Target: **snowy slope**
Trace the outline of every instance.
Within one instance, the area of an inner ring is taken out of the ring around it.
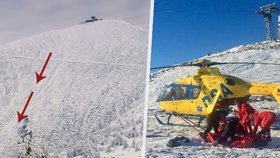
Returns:
[[[155,113],[159,110],[156,100],[161,90],[164,86],[176,81],[179,78],[194,74],[197,68],[193,67],[179,67],[175,68],[165,69],[154,74],[150,82],[150,92],[148,112],[148,120],[146,146],[146,156],[149,157],[157,156],[162,157],[235,157],[280,157],[280,132],[276,130],[272,131],[273,140],[267,147],[260,149],[237,149],[214,147],[206,146],[198,142],[190,144],[188,146],[172,148],[166,147],[166,143],[171,139],[179,135],[183,135],[195,140],[197,137],[198,132],[191,128],[181,127],[168,127],[159,125],[153,115]],[[226,51],[208,56],[203,58],[213,61],[221,62],[232,62],[236,61],[279,63],[280,55],[280,42],[274,42],[270,43],[259,43],[247,45],[243,45]],[[222,73],[227,74],[234,75],[248,81],[280,83],[280,67],[271,65],[222,65],[217,67],[219,67]],[[280,112],[280,107],[274,100],[270,102],[270,98],[264,99],[261,97],[251,97],[252,102],[251,105],[260,110],[267,108],[279,114]]]
[[[22,141],[19,135],[28,135],[27,131],[32,131],[31,147],[33,156],[44,155],[54,157],[72,157],[76,156],[99,157],[106,157],[106,154],[114,155],[118,157],[126,157],[132,154],[136,157],[141,155],[142,129],[143,118],[147,47],[148,35],[146,30],[121,21],[104,20],[97,22],[79,25],[64,29],[51,31],[0,46],[0,115],[0,149],[1,157],[12,157],[25,156],[26,151],[25,147],[27,143]],[[30,91],[34,91],[34,95],[26,112],[29,117],[28,126],[24,127],[24,120],[18,124],[16,111],[22,110]],[[35,85],[35,72],[40,72],[49,52],[54,52],[44,74],[48,77]]]

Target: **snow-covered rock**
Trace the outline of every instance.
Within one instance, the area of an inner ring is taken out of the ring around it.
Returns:
[[[21,135],[17,132],[24,122],[17,123],[17,112],[22,110],[31,90],[35,92],[26,112],[29,118],[29,125],[32,130],[32,143],[35,149],[46,156],[55,157],[72,157],[76,156],[93,157],[99,157],[105,153],[102,157],[106,157],[106,151],[118,156],[119,147],[131,154],[132,149],[134,156],[141,156],[142,128],[144,109],[144,97],[146,73],[148,34],[147,30],[141,28],[122,21],[112,20],[103,20],[98,22],[79,25],[64,29],[47,32],[0,46],[0,148],[1,157],[13,157],[24,156],[25,151],[19,143]],[[47,77],[36,86],[35,79],[35,72],[40,72],[49,52],[54,53],[44,73]]]

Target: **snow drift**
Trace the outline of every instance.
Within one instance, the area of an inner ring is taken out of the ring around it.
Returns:
[[[172,138],[181,135],[188,137],[194,140],[197,138],[198,132],[191,128],[181,127],[168,127],[159,125],[153,115],[155,113],[159,110],[159,106],[156,100],[161,90],[164,86],[176,81],[179,78],[194,74],[197,67],[179,67],[175,68],[170,68],[154,73],[150,81],[148,116],[147,130],[146,153],[147,157],[195,157],[273,157],[280,157],[279,147],[280,137],[280,130],[272,130],[272,141],[269,145],[262,148],[241,149],[214,147],[208,146],[199,142],[194,142],[182,147],[172,148],[166,147],[166,143]],[[239,46],[223,52],[204,57],[202,58],[218,62],[256,62],[279,63],[280,53],[280,42],[261,42],[259,43]],[[247,81],[275,83],[280,83],[280,70],[279,66],[271,65],[222,65],[218,67],[223,74],[230,74],[241,78]],[[259,110],[269,110],[277,113],[279,119],[280,107],[272,97],[258,96],[251,96],[251,105]]]
[[[1,57],[0,62],[0,115],[0,152],[2,157],[26,157],[26,142],[21,138],[28,134],[33,136],[29,142],[32,150],[30,156],[62,156],[72,157],[76,156],[99,157],[104,157],[112,151],[117,156],[128,156],[126,150],[136,156],[141,155],[142,129],[146,73],[148,34],[146,30],[121,21],[104,20],[92,23],[78,25],[64,29],[51,31],[0,46]],[[22,121],[18,125],[16,111],[21,111],[31,90],[35,93],[25,114],[29,116],[29,121]],[[40,72],[49,52],[53,52],[52,57],[44,73],[47,77],[36,86],[35,81],[35,72]],[[123,153],[117,153],[120,149]]]

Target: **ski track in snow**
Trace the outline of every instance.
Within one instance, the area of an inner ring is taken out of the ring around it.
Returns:
[[[163,126],[158,124],[153,114],[159,111],[158,104],[156,100],[163,87],[175,81],[179,78],[194,74],[197,68],[193,67],[179,67],[175,68],[164,69],[158,72],[154,73],[150,83],[148,113],[147,133],[146,140],[146,157],[164,157],[169,158],[178,157],[191,157],[195,158],[206,157],[208,158],[213,157],[218,157],[222,158],[227,157],[265,157],[269,158],[274,157],[280,157],[280,130],[272,130],[272,142],[267,146],[260,148],[249,148],[245,149],[216,147],[204,145],[199,142],[194,143],[190,143],[185,146],[170,148],[166,146],[167,141],[179,135],[189,137],[193,140],[197,140],[198,132],[190,127],[181,127]],[[262,42],[254,44],[240,46],[221,53],[219,53],[204,57],[206,59],[219,62],[235,62],[233,61],[279,63],[280,55],[280,42]],[[280,83],[280,66],[262,65],[221,65],[223,66],[218,66],[223,74],[228,74],[236,76],[248,81],[263,82]],[[278,114],[278,124],[280,120],[280,106],[274,101],[263,100],[263,99],[256,97],[251,97],[258,101],[256,101],[251,103],[251,105],[259,110],[266,108],[270,109]],[[184,123],[180,120],[173,118],[172,122]]]
[[[59,59],[53,59],[52,57],[51,61],[56,62],[54,61],[61,62],[75,63],[86,64],[90,64],[105,65],[118,66],[139,67],[143,69],[143,65],[144,67],[145,65],[128,64],[114,63],[97,62],[89,61],[88,62],[84,61],[67,60]],[[6,58],[11,60],[14,59],[20,59],[27,60],[25,59],[32,60],[41,60],[45,61],[45,59],[43,58],[35,58],[31,57],[15,56],[0,56],[2,58]]]
[[[141,153],[144,99],[148,33],[143,29],[121,21],[113,20],[104,20],[97,22],[79,25],[68,28],[44,33],[0,46],[1,57],[0,62],[0,114],[0,157],[26,157],[26,152],[17,133],[23,122],[17,123],[16,111],[21,111],[31,90],[35,92],[26,113],[29,117],[29,125],[33,135],[31,143],[32,151],[29,157],[37,156],[60,157],[127,157],[131,156],[140,157]],[[35,86],[35,73],[40,71],[49,52],[54,52],[44,74],[48,77]]]

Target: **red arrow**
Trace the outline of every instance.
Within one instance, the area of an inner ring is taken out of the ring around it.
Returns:
[[[24,115],[24,114],[31,99],[33,95],[33,90],[30,94],[28,99],[22,112],[23,113],[19,113],[17,110],[18,118],[18,122],[19,122],[25,118],[26,117],[28,117]]]
[[[36,72],[36,84],[37,84],[43,79],[47,77],[45,76],[43,76],[43,74],[45,70],[45,68],[46,68],[49,61],[51,57],[52,53],[53,52],[50,52],[42,69],[39,75],[36,71],[35,74]]]

